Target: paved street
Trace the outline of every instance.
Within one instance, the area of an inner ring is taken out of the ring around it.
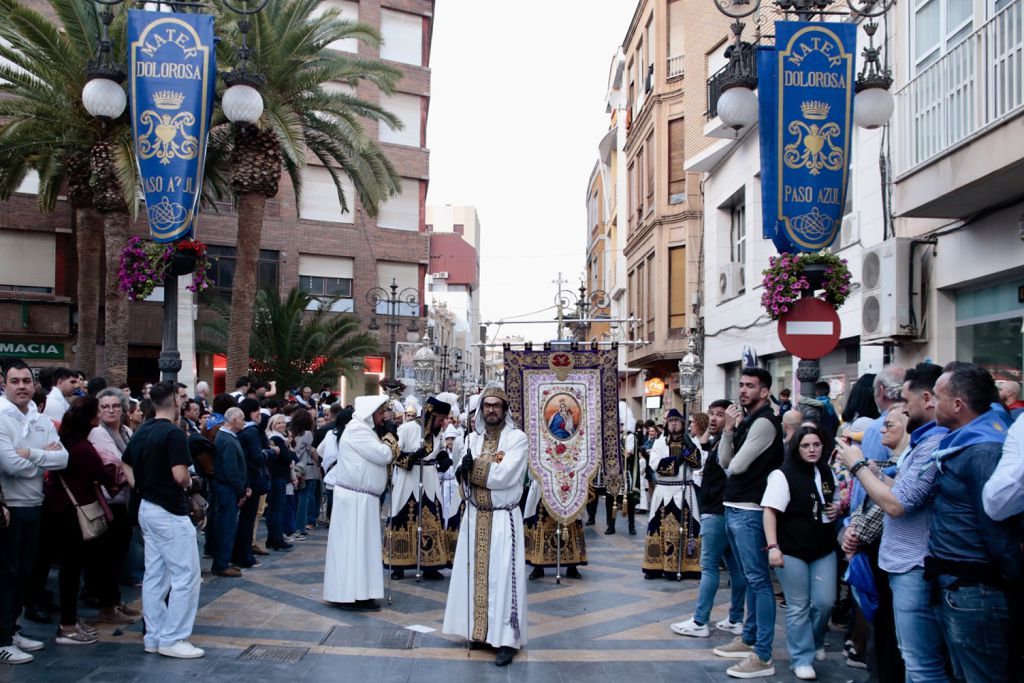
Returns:
[[[207,651],[207,657],[189,662],[143,654],[141,624],[119,633],[109,626],[101,627],[101,642],[96,646],[74,647],[53,645],[51,628],[26,622],[26,634],[51,637],[33,664],[16,668],[0,667],[0,680],[57,682],[64,681],[172,681],[195,678],[211,683],[248,680],[372,680],[376,683],[411,681],[615,681],[727,681],[727,662],[711,655],[710,647],[728,640],[724,633],[705,640],[679,638],[670,632],[668,624],[691,614],[697,591],[695,582],[644,581],[640,571],[642,536],[604,536],[602,522],[586,531],[591,564],[583,569],[583,581],[564,580],[559,587],[552,576],[529,584],[530,619],[529,646],[507,670],[494,667],[492,652],[474,651],[468,656],[461,640],[440,634],[448,582],[394,582],[394,605],[370,616],[341,611],[321,601],[321,586],[327,530],[316,530],[290,553],[274,553],[239,580],[204,575],[202,599],[193,642]],[[830,633],[828,662],[817,667],[820,681],[866,681],[866,673],[849,669],[839,654],[840,633]],[[780,609],[776,645],[776,680],[793,681],[784,652],[783,617]],[[713,620],[724,618],[724,605],[716,607]],[[412,625],[432,630],[426,634],[406,629]]]

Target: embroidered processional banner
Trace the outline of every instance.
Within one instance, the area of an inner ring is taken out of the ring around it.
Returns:
[[[589,484],[600,470],[609,491],[620,491],[622,484],[623,464],[619,438],[617,352],[612,350],[542,351],[520,351],[504,350],[506,392],[509,398],[511,415],[527,434],[529,446],[529,465],[533,485],[540,486],[543,503],[554,518],[563,524],[572,521],[586,504]]]

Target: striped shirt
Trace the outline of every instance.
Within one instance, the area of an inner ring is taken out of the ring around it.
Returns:
[[[900,460],[895,483],[891,491],[904,509],[904,515],[898,518],[886,515],[883,522],[883,531],[878,559],[879,568],[889,573],[903,573],[924,565],[924,559],[928,552],[928,543],[933,512],[934,484],[937,472],[932,454],[948,431],[932,422],[921,427],[913,433],[911,450]]]

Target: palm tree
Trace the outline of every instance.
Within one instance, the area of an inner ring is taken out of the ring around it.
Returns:
[[[400,191],[400,180],[394,168],[366,132],[360,118],[378,121],[398,129],[400,121],[381,107],[350,94],[324,89],[324,83],[343,82],[354,86],[365,81],[390,94],[402,72],[375,60],[360,59],[328,48],[336,40],[355,39],[376,46],[380,37],[372,27],[341,19],[335,9],[317,15],[321,0],[277,0],[255,15],[254,30],[248,39],[255,67],[266,80],[260,89],[266,108],[257,124],[232,127],[230,135],[214,129],[210,146],[224,146],[215,153],[229,160],[228,176],[236,197],[238,212],[236,264],[233,285],[228,353],[228,375],[231,379],[247,372],[253,316],[253,299],[266,200],[277,193],[282,172],[286,170],[297,198],[301,191],[301,171],[310,155],[323,164],[334,180],[343,211],[350,204],[342,189],[342,177],[350,178],[365,212],[375,216],[381,202]],[[229,46],[238,44],[238,24],[226,17],[227,39],[221,41],[218,62],[223,66],[239,67],[239,57]]]
[[[362,365],[364,356],[377,350],[377,338],[360,330],[360,320],[352,314],[335,314],[330,311],[338,298],[316,298],[294,287],[283,299],[278,292],[268,289],[260,290],[255,297],[254,318],[248,364],[245,369],[262,378],[275,379],[283,387],[295,387],[307,384],[334,383],[341,374],[352,380]],[[229,310],[222,302],[215,302],[209,305],[216,315],[198,327],[201,340],[197,342],[197,350],[213,353],[223,353],[228,330]]]
[[[0,120],[0,200],[7,200],[31,170],[39,174],[38,205],[43,212],[52,211],[64,186],[74,215],[78,256],[78,307],[79,317],[76,364],[88,374],[95,374],[100,285],[103,262],[104,232],[108,232],[105,330],[109,382],[123,382],[127,374],[126,345],[128,323],[125,298],[116,285],[118,240],[127,235],[130,208],[135,208],[136,174],[126,125],[101,123],[86,112],[80,100],[88,62],[96,53],[100,25],[95,3],[72,0],[48,0],[49,8],[57,21],[14,0],[0,0],[0,35],[10,46],[0,46],[0,56],[11,64],[0,66]],[[123,60],[123,14],[110,28],[115,62]]]

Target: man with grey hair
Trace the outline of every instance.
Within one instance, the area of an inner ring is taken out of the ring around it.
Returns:
[[[209,405],[208,401],[209,395],[209,384],[205,381],[201,381],[196,384],[196,387],[194,399],[202,410],[209,410]]]
[[[214,517],[214,558],[211,573],[220,576],[237,578],[242,575],[241,569],[229,565],[237,531],[239,509],[252,494],[247,482],[247,474],[244,453],[237,436],[245,427],[245,414],[239,407],[231,407],[224,413],[225,421],[215,438],[215,457],[213,491],[213,504],[216,511]]]

